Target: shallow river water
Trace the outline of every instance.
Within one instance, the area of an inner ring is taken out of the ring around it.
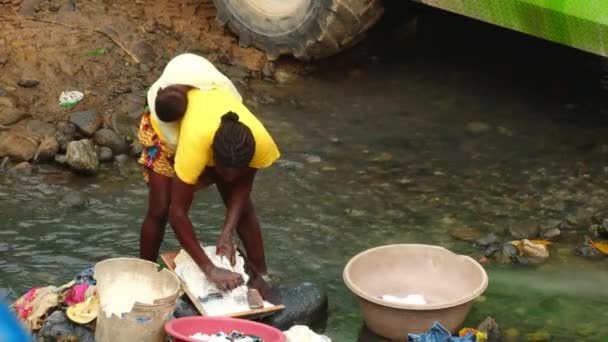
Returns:
[[[464,254],[476,252],[471,243],[450,237],[448,230],[470,226],[481,233],[504,232],[509,226],[564,220],[584,222],[595,211],[607,208],[608,188],[606,118],[603,114],[596,59],[588,55],[433,11],[426,20],[443,22],[431,30],[421,24],[419,36],[404,36],[402,30],[381,28],[357,49],[319,65],[315,72],[284,86],[259,81],[250,85],[255,92],[277,100],[272,103],[252,105],[274,136],[282,152],[282,161],[258,174],[253,197],[262,223],[270,269],[284,281],[313,281],[326,288],[330,301],[330,314],[325,333],[337,341],[381,341],[365,330],[355,301],[342,282],[342,270],[349,258],[368,248],[389,243],[434,243]],[[13,299],[34,285],[63,284],[82,268],[104,258],[137,254],[139,228],[145,211],[147,191],[134,161],[124,165],[108,164],[96,178],[81,178],[43,166],[34,177],[15,179],[0,174],[0,285]],[[606,341],[608,334],[608,259],[590,260],[574,255],[574,247],[583,240],[584,231],[570,233],[550,248],[550,260],[539,266],[488,264],[489,287],[466,321],[472,327],[491,314],[504,330],[516,328],[522,341],[533,338],[529,334],[547,331],[553,341]],[[191,215],[201,241],[214,244],[222,222],[223,208],[214,189],[199,193]],[[89,201],[84,209],[63,208],[58,202],[69,191],[80,191]],[[178,244],[169,228],[162,250],[176,249]],[[471,122],[481,123],[479,132],[472,132]]]

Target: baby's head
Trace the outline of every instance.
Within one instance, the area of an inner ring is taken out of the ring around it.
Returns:
[[[184,115],[188,106],[188,100],[187,93],[193,87],[182,85],[173,85],[159,89],[155,101],[155,112],[159,119],[165,122],[171,122],[180,120]]]

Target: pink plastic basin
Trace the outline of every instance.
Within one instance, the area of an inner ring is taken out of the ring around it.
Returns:
[[[186,317],[173,320],[168,322],[165,326],[165,330],[169,336],[171,336],[173,341],[178,342],[201,342],[188,337],[200,332],[209,335],[221,332],[228,334],[235,330],[248,335],[255,335],[260,337],[266,342],[285,342],[286,338],[282,331],[267,325],[247,320],[241,319],[221,317]]]

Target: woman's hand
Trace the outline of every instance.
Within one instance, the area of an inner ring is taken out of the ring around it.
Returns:
[[[222,234],[219,239],[216,247],[216,256],[226,257],[229,261],[233,267],[236,263],[236,253],[235,248],[232,242],[232,238],[226,236]]]

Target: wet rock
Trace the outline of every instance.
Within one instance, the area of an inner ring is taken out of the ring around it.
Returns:
[[[483,254],[484,255],[487,257],[491,256],[495,253],[502,250],[503,247],[502,244],[503,243],[497,242],[485,247],[485,251],[484,249]]]
[[[56,138],[51,136],[43,140],[39,146],[37,154],[35,158],[36,161],[44,161],[53,160],[59,151],[60,146]]]
[[[270,61],[269,61],[265,63],[262,69],[262,75],[266,78],[272,78],[274,75],[276,69],[274,63]]]
[[[478,135],[481,134],[489,132],[492,128],[489,124],[481,122],[469,122],[466,127],[466,131],[469,133]]]
[[[551,335],[548,331],[544,330],[540,330],[533,333],[527,334],[525,336],[525,341],[530,342],[539,342],[550,341],[551,339]]]
[[[496,321],[492,317],[488,317],[481,323],[480,323],[477,329],[478,330],[487,334],[488,338],[488,342],[500,342],[502,339],[502,334],[500,329]]]
[[[88,204],[88,200],[80,193],[76,191],[70,191],[62,197],[59,202],[59,206],[63,208],[77,209],[86,207]]]
[[[88,329],[89,325],[83,326],[71,323],[63,311],[59,310],[54,312],[46,319],[44,324],[38,333],[38,341],[41,342],[69,341],[90,342],[95,342],[94,332],[90,329]]]
[[[587,338],[595,334],[595,332],[599,329],[592,323],[581,323],[576,325],[576,334],[579,336],[583,337],[587,337]]]
[[[250,77],[251,76],[250,71],[246,69],[243,67],[233,65],[230,65],[226,66],[222,67],[224,68],[220,68],[226,76],[230,78],[231,79],[245,79]]]
[[[112,160],[113,158],[113,154],[112,150],[108,147],[107,147],[104,146],[100,147],[98,155],[99,157],[99,161],[102,162],[107,162]]]
[[[24,161],[28,161],[32,159],[37,151],[38,145],[35,140],[26,137],[17,133],[11,132],[0,137],[0,157],[9,156],[14,160],[19,162]]]
[[[394,158],[393,157],[390,153],[386,152],[382,152],[381,154],[376,157],[372,158],[371,161],[376,162],[385,162],[390,161]]]
[[[263,323],[270,325],[282,330],[288,329],[292,326],[298,324],[311,326],[324,320],[327,318],[328,301],[326,293],[317,285],[310,283],[302,283],[300,284],[292,284],[280,285],[277,289],[279,295],[281,299],[281,304],[286,305],[285,309],[262,320]]]
[[[142,144],[138,141],[136,141],[132,144],[131,151],[131,155],[135,157],[137,157],[141,156],[142,153],[144,148]]]
[[[525,238],[522,242],[521,248],[525,255],[532,257],[538,258],[545,259],[549,257],[549,253],[547,248],[545,245],[539,244],[534,243],[526,239]]]
[[[74,140],[76,132],[76,127],[74,124],[67,122],[62,122],[57,125],[57,132],[55,133],[55,137],[58,142],[60,146],[60,151],[66,152],[68,143]]]
[[[537,237],[540,231],[538,224],[534,223],[528,223],[520,225],[514,226],[509,227],[509,232],[513,238],[518,240],[525,239],[533,239]]]
[[[17,86],[18,85],[23,88],[32,88],[38,86],[40,83],[40,81],[35,79],[22,79],[17,82]]]
[[[577,215],[572,214],[567,214],[564,220],[567,224],[568,224],[573,227],[576,227],[580,224],[579,217],[575,216]]]
[[[70,142],[68,145],[66,156],[68,165],[75,171],[85,174],[92,174],[96,173],[99,165],[99,160],[93,143],[87,139]]]
[[[473,241],[477,240],[481,238],[481,233],[478,229],[470,227],[461,227],[457,228],[449,229],[448,234],[454,238],[464,241]]]
[[[137,141],[138,129],[138,124],[136,120],[128,115],[123,114],[119,113],[114,113],[111,117],[111,125],[113,130],[120,135],[129,138],[133,141]]]
[[[590,150],[596,148],[597,144],[596,138],[590,135],[580,134],[569,136],[568,143],[572,145],[576,148],[580,150]]]
[[[585,236],[585,241],[580,246],[576,247],[575,251],[576,255],[587,258],[594,259],[601,259],[605,257],[605,255],[600,251],[592,246],[591,246],[590,242],[591,242],[589,238]]]
[[[24,16],[29,16],[33,15],[38,11],[40,10],[40,7],[43,1],[44,0],[23,0],[21,3],[21,8],[20,6],[19,14],[23,15]]]
[[[4,157],[0,163],[0,171],[4,171],[7,166],[10,162],[10,157]]]
[[[503,337],[505,342],[520,342],[520,333],[518,329],[514,328],[510,328],[506,330],[505,331]]]
[[[519,255],[519,250],[517,247],[510,243],[504,243],[502,246],[502,254],[505,256],[510,258],[515,256]]]
[[[179,298],[178,298],[176,306],[174,313],[174,317],[178,318],[195,316],[199,316],[200,314],[196,308],[192,303],[188,297],[185,295]]]
[[[305,159],[306,159],[307,162],[312,164],[314,163],[318,163],[322,161],[321,157],[316,155],[307,155]]]
[[[559,225],[558,228],[562,231],[571,231],[576,229],[576,226],[574,226],[569,222],[566,220],[562,220]]]
[[[304,167],[304,164],[300,162],[296,161],[289,160],[285,159],[280,159],[276,162],[279,167],[281,167],[294,170],[301,169]]]
[[[77,130],[76,126],[72,123],[68,122],[60,122],[57,126],[58,130],[65,134],[67,136],[72,138],[74,137]]]
[[[138,58],[141,63],[147,64],[151,64],[155,62],[157,55],[152,45],[145,41],[138,41],[133,44],[131,48],[131,52]]]
[[[531,263],[530,259],[528,257],[520,255],[516,255],[511,257],[511,260],[516,263],[519,264],[523,265],[527,265]],[[532,263],[539,263],[543,260],[539,260],[537,261],[535,260]]]
[[[67,164],[67,156],[65,155],[56,155],[54,159],[55,162],[59,164],[63,165]]]
[[[500,126],[498,127],[497,128],[497,132],[502,135],[504,136],[511,137],[513,136],[513,132],[507,128],[503,127],[504,126]]]
[[[588,229],[588,231],[587,231],[590,237],[591,236],[593,238],[597,238],[600,236],[599,233],[599,228],[600,226],[596,224],[592,224]]]
[[[602,224],[605,218],[608,218],[608,213],[604,211],[597,211],[593,213],[591,217],[591,222],[597,224]]]
[[[70,114],[69,118],[69,122],[76,126],[77,130],[82,134],[88,137],[92,136],[100,127],[102,123],[102,119],[96,112],[92,111],[84,111],[82,112],[75,112]]]
[[[120,154],[120,155],[115,156],[114,161],[119,164],[123,164],[129,161],[130,159],[128,155],[124,154]]]
[[[31,176],[33,172],[33,168],[31,164],[27,162],[22,162],[9,169],[8,173],[13,176],[20,176],[18,177],[27,176]]]
[[[362,217],[366,215],[367,213],[366,211],[358,209],[345,209],[345,213],[351,217]]]
[[[263,94],[259,96],[252,96],[252,100],[257,103],[262,104],[273,104],[277,102],[277,100],[273,97],[267,94]]]
[[[541,232],[544,231],[550,230],[554,228],[559,228],[561,222],[560,220],[550,219],[539,224],[539,228]]]
[[[576,247],[575,251],[576,255],[587,258],[594,259],[599,259],[604,257],[603,253],[595,248],[592,247],[587,245],[584,245]]]
[[[125,153],[129,150],[129,146],[124,138],[120,136],[111,129],[104,128],[94,133],[93,139],[94,143],[100,146],[104,146],[110,148],[114,154],[120,154]]]
[[[494,233],[490,233],[490,234],[486,236],[475,241],[475,246],[480,247],[487,247],[498,242],[498,236]]]
[[[604,238],[608,238],[608,218],[602,221],[601,225],[599,225],[597,232],[600,237]]]
[[[561,235],[561,230],[558,228],[552,228],[552,229],[541,231],[540,237],[543,239],[548,240],[557,240]]]
[[[295,78],[295,75],[292,74],[285,70],[281,69],[275,71],[274,75],[274,79],[280,84],[284,84],[292,82]]]
[[[29,134],[36,137],[41,138],[54,136],[55,132],[57,131],[55,126],[53,124],[39,120],[34,119],[28,121],[26,125],[26,129]]]

